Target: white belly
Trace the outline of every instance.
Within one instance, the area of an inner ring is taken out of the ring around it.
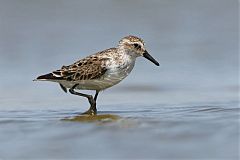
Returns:
[[[121,81],[126,77],[127,77],[130,72],[131,72],[133,68],[135,63],[131,63],[130,65],[123,66],[110,69],[99,79],[95,80],[90,80],[72,81],[62,81],[60,82],[64,87],[69,88],[70,88],[76,84],[80,84],[76,87],[76,89],[83,90],[98,90],[100,91],[115,85]]]
[[[112,86],[120,82],[122,79],[115,77],[108,77],[110,78],[106,78],[97,80],[89,80],[73,81],[62,81],[60,82],[64,87],[69,88],[73,87],[75,84],[79,84],[76,88],[76,89],[83,90],[103,90]]]

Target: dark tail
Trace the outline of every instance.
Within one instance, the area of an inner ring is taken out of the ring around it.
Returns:
[[[43,75],[42,75],[36,78],[35,80],[63,80],[63,78],[61,77],[57,77],[55,76],[51,73]]]

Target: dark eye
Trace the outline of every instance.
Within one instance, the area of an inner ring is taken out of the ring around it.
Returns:
[[[142,48],[141,47],[139,44],[135,43],[134,42],[134,47],[138,49],[138,48]]]

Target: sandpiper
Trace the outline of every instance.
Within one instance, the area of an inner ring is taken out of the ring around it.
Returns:
[[[159,66],[159,64],[146,50],[144,41],[140,38],[131,35],[125,37],[120,40],[117,47],[108,49],[89,56],[78,61],[68,66],[64,66],[60,69],[44,75],[39,76],[34,80],[41,81],[50,81],[59,83],[60,87],[67,93],[67,89],[72,94],[80,96],[87,98],[90,104],[90,108],[82,114],[96,115],[97,113],[96,103],[99,92],[119,83],[121,81],[131,72],[135,64],[136,58],[142,56],[154,63],[155,65]],[[94,97],[91,95],[80,93],[75,90],[95,90],[96,92]]]

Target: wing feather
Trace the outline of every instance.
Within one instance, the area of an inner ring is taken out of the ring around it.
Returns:
[[[106,62],[110,59],[111,55],[112,54],[116,52],[116,48],[111,48],[106,50],[105,50],[89,56],[76,62],[71,65],[66,66],[62,66],[62,68],[51,73],[44,75],[38,77],[37,80],[51,80],[56,81],[54,80],[60,81],[64,80],[69,81],[90,80],[98,79],[100,78],[104,75],[107,70]]]
[[[107,70],[104,64],[107,59],[105,58],[99,58],[98,56],[97,60],[95,57],[87,57],[87,58],[80,60],[73,64],[68,66],[64,66],[59,70],[52,72],[55,77],[60,77],[64,80],[70,81],[89,80],[98,79],[103,75],[104,75]]]

